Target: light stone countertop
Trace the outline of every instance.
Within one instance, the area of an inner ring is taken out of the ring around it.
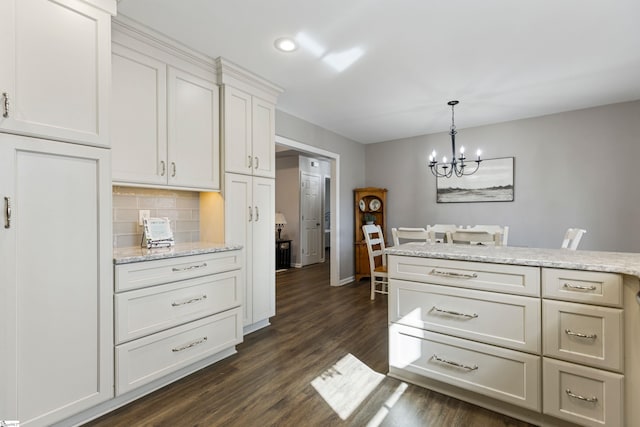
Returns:
[[[393,247],[389,247],[384,251],[390,255],[399,255],[430,258],[482,262],[568,269],[618,273],[640,277],[640,253],[605,252],[561,249],[530,248],[506,246],[477,246],[435,243],[416,243],[412,242]]]
[[[219,252],[222,252],[242,249],[242,245],[220,243],[198,242],[192,243],[179,243],[167,248],[154,248],[150,249],[139,247],[114,248],[113,252],[114,264],[122,264],[162,259]]]

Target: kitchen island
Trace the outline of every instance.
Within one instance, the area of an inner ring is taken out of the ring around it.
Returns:
[[[640,286],[640,254],[511,247],[498,247],[420,243],[410,243],[387,249],[389,276],[389,375],[539,425],[625,426],[640,418],[640,366],[640,306],[636,299]]]

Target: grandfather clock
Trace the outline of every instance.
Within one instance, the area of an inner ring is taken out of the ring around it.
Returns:
[[[355,215],[355,280],[358,281],[363,277],[370,277],[370,270],[368,256],[368,252],[362,229],[362,225],[372,221],[375,224],[381,226],[383,233],[386,237],[386,199],[387,189],[370,187],[354,189]]]

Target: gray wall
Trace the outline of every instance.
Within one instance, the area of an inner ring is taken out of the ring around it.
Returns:
[[[340,207],[339,217],[340,221],[340,269],[339,276],[341,280],[354,275],[354,230],[353,189],[364,186],[365,182],[365,146],[361,144],[291,115],[278,110],[276,110],[276,134],[306,144],[340,155],[340,197],[339,201]]]
[[[579,249],[633,252],[640,252],[640,182],[637,163],[640,159],[640,101],[636,101],[467,129],[459,127],[456,142],[465,146],[470,154],[480,147],[484,158],[515,156],[515,202],[437,204],[435,200],[435,179],[426,166],[428,155],[434,149],[450,158],[450,137],[446,132],[375,144],[366,146],[366,185],[387,188],[387,226],[423,226],[436,223],[475,224],[501,224],[510,226],[509,244],[533,247],[559,247],[566,227],[576,227],[588,229]],[[463,117],[456,117],[458,126],[463,125]]]

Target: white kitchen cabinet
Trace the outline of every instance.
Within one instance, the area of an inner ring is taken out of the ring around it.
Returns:
[[[110,150],[0,133],[0,190],[3,225],[0,229],[0,341],[2,345],[0,356],[0,419],[20,420],[20,425],[29,426],[49,425],[113,397],[113,342],[111,216]]]
[[[271,103],[228,85],[224,87],[224,111],[225,171],[236,173],[275,178],[275,106]]]
[[[99,146],[109,146],[108,104],[110,81],[110,29],[111,15],[116,13],[116,1],[74,0],[53,1],[41,0],[3,0],[0,4],[2,23],[0,30],[0,123],[0,131],[28,135]]]
[[[225,176],[225,237],[226,241],[244,245],[243,272],[245,276],[244,309],[244,318],[245,332],[249,332],[269,324],[268,319],[275,315],[275,192],[275,180],[228,173]]]
[[[113,183],[123,185],[180,188],[209,191],[220,189],[220,120],[219,91],[211,63],[209,72],[179,57],[181,53],[175,50],[166,51],[158,48],[153,39],[146,38],[142,40],[132,37],[130,29],[124,22],[115,22],[112,54],[112,117],[111,124],[113,159]],[[140,33],[135,31],[136,37],[145,37]]]

